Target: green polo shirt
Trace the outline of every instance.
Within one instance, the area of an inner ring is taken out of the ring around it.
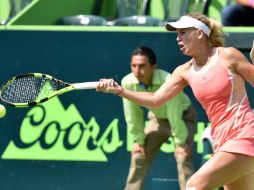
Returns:
[[[170,123],[172,129],[171,130],[175,145],[179,146],[185,144],[187,140],[188,136],[188,131],[186,126],[182,118],[183,111],[189,108],[191,104],[190,100],[187,95],[182,92],[175,97],[169,101],[159,108],[155,109],[148,109],[153,112],[157,118],[163,119],[167,119]],[[140,144],[144,144],[145,137],[144,130],[145,125],[144,110],[141,106],[127,99],[123,98],[123,105],[125,118],[128,129],[133,136],[134,141]],[[145,89],[139,82],[133,73],[128,74],[122,79],[121,84],[123,88],[128,89],[134,91],[138,91],[155,92],[171,75],[167,72],[162,70],[156,69],[153,74],[152,85]]]

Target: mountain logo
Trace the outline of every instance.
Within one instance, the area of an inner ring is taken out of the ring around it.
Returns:
[[[69,106],[66,110],[57,96],[49,101],[34,107],[28,111],[21,124],[19,131],[18,137],[10,141],[2,155],[2,159],[40,160],[50,160],[81,161],[102,162],[106,162],[108,161],[106,153],[111,153],[117,150],[118,148],[123,146],[123,142],[120,138],[118,127],[118,119],[116,118],[111,121],[105,129],[101,132],[102,128],[97,122],[95,117],[91,117],[89,121],[84,121],[84,120],[74,104],[69,105]]]

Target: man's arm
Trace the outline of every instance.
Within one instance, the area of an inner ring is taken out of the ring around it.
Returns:
[[[123,98],[123,106],[125,119],[127,126],[128,130],[133,137],[134,142],[142,145],[143,144],[144,144],[145,137],[144,130],[144,112],[140,106],[128,100]]]
[[[141,107],[130,101],[126,99],[123,99],[123,101],[124,113],[128,131],[130,131],[130,135],[131,134],[134,141],[134,144],[131,153],[132,155],[139,152],[144,156],[145,156],[145,152],[144,143],[145,139],[144,128],[144,112]]]
[[[169,122],[170,120],[171,130],[172,134],[175,145],[175,153],[181,154],[186,157],[187,157],[191,156],[192,152],[192,147],[188,142],[188,138],[194,138],[189,136],[192,134],[189,134],[188,129],[183,118],[183,113],[185,110],[187,105],[188,108],[191,104],[191,103],[188,97],[182,92],[177,96],[170,101],[169,100],[167,111]]]
[[[180,146],[184,146],[186,144],[188,137],[188,130],[186,125],[183,119],[183,111],[191,104],[189,99],[186,99],[185,103],[183,100],[184,96],[185,95],[181,93],[175,97],[168,102],[167,105],[167,116],[171,126],[171,130],[174,141],[176,147]]]

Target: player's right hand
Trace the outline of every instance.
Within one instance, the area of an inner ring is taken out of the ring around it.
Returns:
[[[122,91],[122,87],[116,82],[112,79],[100,79],[98,86],[96,87],[96,91],[101,91],[105,93],[120,94],[118,93]]]

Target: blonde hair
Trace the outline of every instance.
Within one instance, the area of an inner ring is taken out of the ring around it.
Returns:
[[[213,19],[209,18],[205,15],[203,15],[200,13],[189,13],[187,16],[194,18],[204,23],[204,24],[208,26],[211,31],[210,36],[208,38],[209,43],[214,47],[223,47],[225,44],[225,39],[226,33],[223,32],[223,26],[217,21]]]

